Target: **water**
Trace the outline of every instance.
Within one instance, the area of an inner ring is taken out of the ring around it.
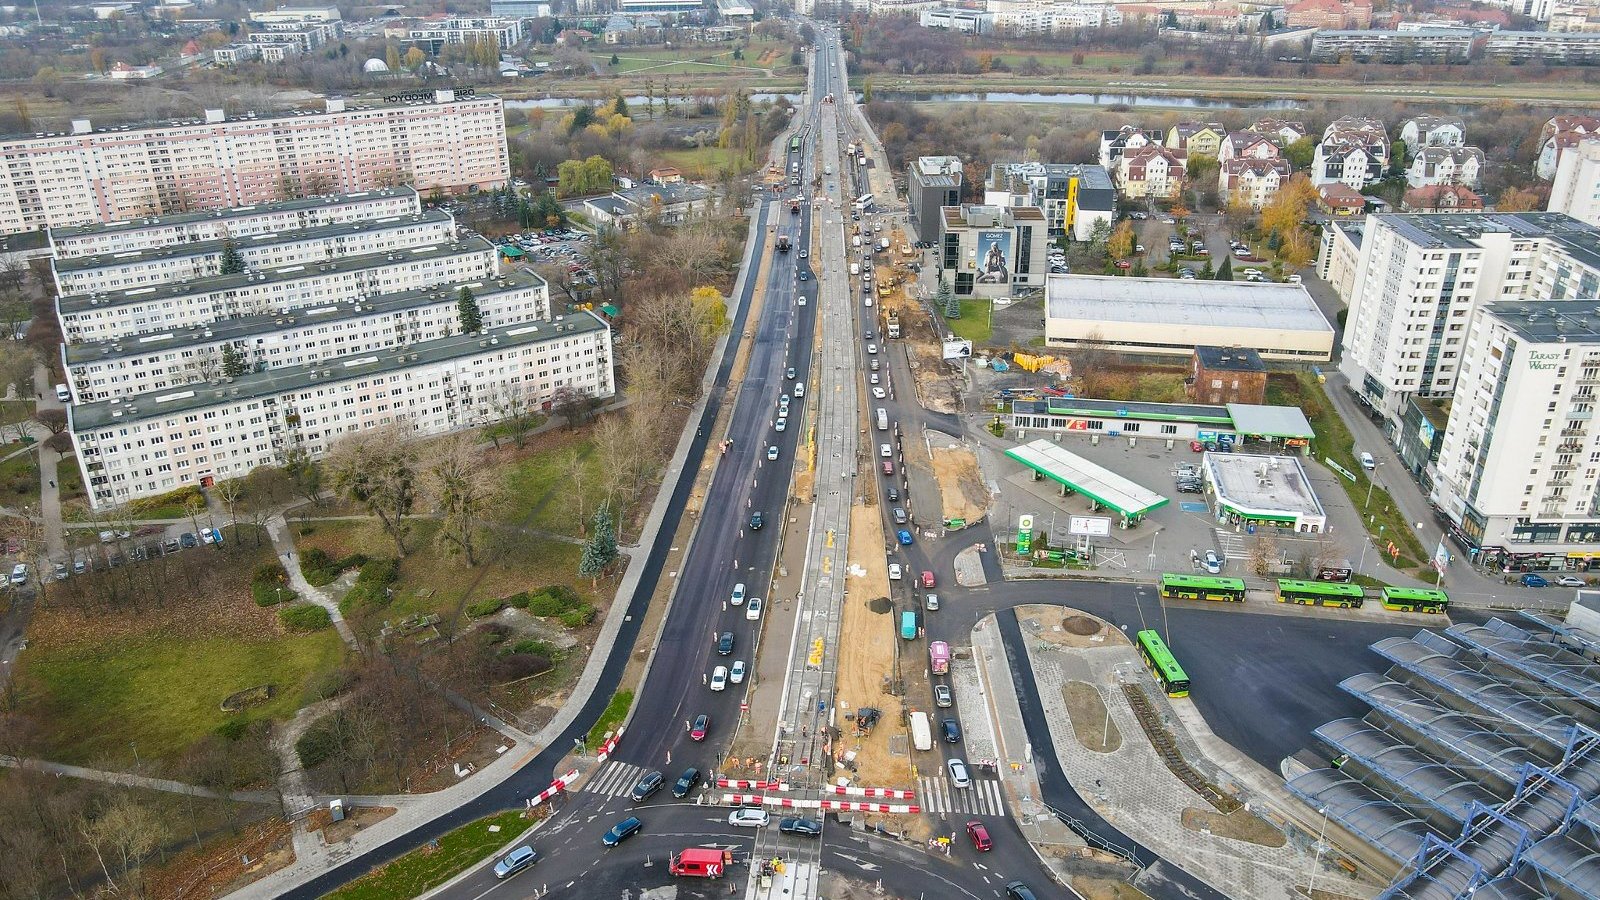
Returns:
[[[504,107],[527,109],[536,108],[553,109],[570,108],[585,105],[599,105],[610,102],[612,98],[574,97],[546,97],[541,98],[518,100],[504,100]],[[752,102],[759,103],[772,101],[782,97],[795,104],[800,102],[800,94],[756,93],[748,95]],[[646,95],[626,96],[626,102],[630,108],[643,108],[648,102]],[[678,105],[684,102],[681,95],[672,98],[673,105]],[[698,102],[699,97],[691,96],[689,103]],[[655,97],[658,107],[662,102],[662,97]],[[720,99],[720,95],[712,94],[713,99]]]
[[[1037,103],[1042,104],[1147,107],[1206,109],[1242,109],[1289,110],[1302,108],[1303,102],[1295,99],[1266,99],[1234,100],[1206,97],[1128,93],[1029,93],[1013,92],[935,93],[880,90],[874,90],[874,99],[907,102],[972,103]]]

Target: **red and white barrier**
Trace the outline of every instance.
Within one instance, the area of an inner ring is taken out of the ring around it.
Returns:
[[[718,777],[717,786],[723,788],[729,788],[741,790],[753,790],[786,792],[790,790],[790,784],[783,782],[756,780],[746,780],[730,779],[726,777]]]
[[[619,727],[615,733],[610,737],[604,740],[597,753],[597,763],[604,763],[615,749],[625,731],[625,727]]]
[[[550,786],[536,796],[526,800],[526,809],[531,810],[562,791],[579,777],[578,769],[572,769],[552,781]]]
[[[870,788],[847,786],[834,786],[831,791],[837,795],[859,796],[890,799],[914,799],[914,791],[906,789]]]
[[[816,809],[820,807],[822,801],[779,797],[757,794],[724,794],[721,799],[722,803],[728,805],[764,805],[782,808],[809,809]]]
[[[808,800],[757,794],[722,794],[721,803],[732,806],[761,805],[782,808],[869,812],[895,814],[916,814],[921,812],[920,806],[912,804],[890,804],[859,801]]]
[[[899,814],[916,814],[921,812],[920,807],[916,805],[892,804],[846,801],[821,801],[821,808],[827,810],[869,812]]]

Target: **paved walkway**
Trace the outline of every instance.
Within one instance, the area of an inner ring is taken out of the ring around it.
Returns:
[[[224,793],[200,786],[172,780],[90,768],[35,759],[0,756],[0,767],[26,769],[128,787],[134,787],[186,795],[216,799],[224,798],[238,802],[269,805],[279,805],[278,793],[268,791],[240,791]]]
[[[328,611],[336,629],[349,647],[359,652],[361,648],[357,639],[335,602],[320,589],[312,586],[305,580],[288,526],[280,513],[267,519],[266,526],[276,551],[283,560],[291,585],[301,598],[322,607]]]
[[[300,738],[315,720],[339,707],[346,698],[334,698],[304,707],[287,722],[273,728],[271,744],[280,761],[278,784],[285,818],[292,823],[292,841],[297,861],[311,863],[326,859],[327,849],[321,832],[311,830],[305,813],[322,803],[309,789],[305,771],[301,765],[296,746]]]

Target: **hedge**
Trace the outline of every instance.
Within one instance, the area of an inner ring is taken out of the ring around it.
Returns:
[[[313,586],[324,586],[336,580],[342,572],[348,569],[364,566],[368,560],[364,555],[357,553],[335,561],[324,551],[319,548],[309,548],[300,553],[300,565],[303,575],[308,583]]]
[[[495,614],[505,607],[507,601],[503,599],[489,599],[469,604],[466,608],[466,613],[469,617],[478,618]]]

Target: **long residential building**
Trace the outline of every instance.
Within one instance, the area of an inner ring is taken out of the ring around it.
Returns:
[[[481,237],[474,236],[453,242],[444,242],[405,250],[336,258],[318,264],[297,264],[264,271],[214,276],[191,281],[115,291],[57,297],[56,306],[68,342],[97,341],[160,332],[246,316],[286,313],[339,300],[361,299],[400,291],[464,282],[493,275],[497,270],[495,246]]]
[[[320,363],[329,359],[436,340],[460,331],[458,300],[463,287],[472,293],[486,329],[551,318],[548,286],[537,274],[515,272],[441,287],[384,294],[364,299],[342,299],[281,314],[248,316],[158,332],[63,345],[62,353],[73,402],[86,403],[174,389],[189,383],[220,378],[224,370],[225,348],[253,373]]]
[[[47,232],[53,257],[58,260],[83,256],[148,250],[177,244],[216,241],[231,237],[236,240],[264,234],[419,213],[422,208],[419,194],[409,185],[347,194],[290,199],[227,209],[185,212],[153,217],[140,217],[74,226],[53,227]]]
[[[527,323],[465,334],[170,390],[69,407],[70,426],[90,503],[97,509],[191,485],[205,485],[245,475],[258,466],[280,464],[288,451],[297,447],[320,459],[340,436],[399,422],[418,435],[434,435],[498,421],[511,401],[536,406],[553,399],[558,388],[571,388],[596,399],[613,395],[611,331],[601,318],[585,311],[549,322]]]
[[[246,272],[310,263],[321,263],[338,257],[398,251],[453,242],[457,228],[453,217],[444,211],[431,210],[411,214],[232,238],[54,260],[52,264],[58,295],[127,290],[144,286],[200,279],[220,274],[229,246]]]
[[[322,111],[228,117],[223,110],[207,110],[201,120],[95,129],[87,118],[74,121],[69,133],[36,135],[0,141],[0,234],[263,203],[302,193],[349,193],[400,184],[449,192],[498,188],[509,180],[509,162],[501,100],[464,91],[441,90],[364,100],[328,99]]]
[[[1557,167],[1547,207],[1548,211],[1564,213],[1590,225],[1600,227],[1600,137],[1583,142],[1564,153]]]

